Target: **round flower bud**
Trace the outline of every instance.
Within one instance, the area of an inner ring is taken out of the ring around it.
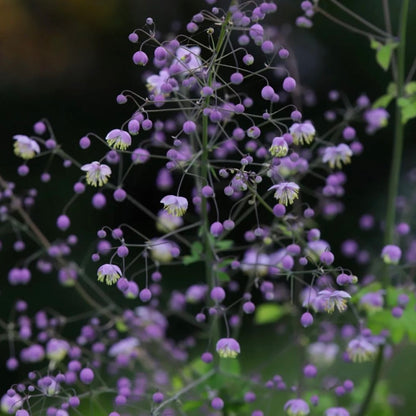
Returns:
[[[226,294],[223,288],[219,286],[218,286],[216,287],[215,287],[211,290],[210,295],[211,299],[215,301],[220,303],[221,302],[225,299],[226,295]]]
[[[88,368],[84,368],[80,371],[79,375],[80,381],[84,384],[90,384],[93,382],[94,378],[94,373],[92,369]]]
[[[148,58],[146,54],[145,53],[141,51],[137,51],[133,56],[133,61],[136,65],[145,66],[148,62]]]
[[[152,298],[152,294],[150,290],[146,288],[140,291],[139,297],[142,302],[148,302]]]
[[[223,225],[219,222],[214,222],[210,227],[210,231],[213,236],[216,237],[220,236],[222,233],[224,229]]]
[[[283,82],[283,89],[287,92],[292,92],[296,87],[296,82],[294,78],[290,77],[286,77]]]
[[[157,392],[153,394],[152,398],[154,403],[162,403],[164,399],[164,397],[163,393],[159,392]]]
[[[220,410],[224,407],[224,403],[222,399],[218,397],[215,397],[211,402],[211,407],[216,410]]]
[[[302,314],[300,321],[302,326],[306,328],[312,325],[314,320],[312,314],[308,312],[306,312]]]
[[[63,231],[67,230],[69,227],[71,223],[69,217],[65,215],[60,215],[57,219],[56,224],[59,229]]]
[[[208,352],[204,352],[201,356],[201,360],[206,363],[211,363],[213,360],[213,356],[212,354]]]

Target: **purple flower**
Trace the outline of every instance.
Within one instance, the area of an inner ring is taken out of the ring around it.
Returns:
[[[325,310],[329,313],[333,313],[335,308],[340,312],[344,312],[347,308],[347,301],[352,297],[346,292],[337,290],[333,291],[327,290],[323,290],[317,293],[318,298],[324,302],[324,306]]]
[[[178,196],[170,195],[166,195],[160,202],[164,205],[164,209],[171,215],[175,216],[176,217],[183,216],[185,213],[188,207],[188,202],[186,198]]]
[[[283,137],[275,137],[273,140],[272,145],[269,150],[270,154],[274,157],[284,157],[287,155],[289,148],[287,143],[284,139]]]
[[[48,359],[54,362],[58,362],[63,360],[67,354],[69,350],[70,347],[68,341],[53,338],[48,341],[48,342],[46,346],[46,355]]]
[[[188,47],[182,46],[184,47],[179,47],[176,51],[176,56],[177,60],[180,64],[180,67],[182,67],[182,71],[189,72],[200,71],[202,68],[202,62],[200,56],[201,50],[199,46]]]
[[[4,413],[9,414],[16,412],[19,408],[21,408],[23,404],[23,400],[21,396],[19,394],[15,393],[12,397],[7,394],[3,395],[0,402],[0,408]]]
[[[122,273],[120,269],[117,265],[109,264],[104,264],[98,268],[97,274],[97,278],[99,282],[104,282],[104,279],[107,285],[111,285],[117,282],[120,277],[121,277]]]
[[[104,164],[99,163],[97,160],[88,164],[82,165],[81,170],[86,172],[86,181],[88,185],[95,186],[102,186],[108,182],[108,179],[111,174],[111,168]]]
[[[362,296],[359,303],[362,308],[368,311],[377,311],[382,309],[384,304],[384,291],[382,290],[378,290],[380,291],[367,293],[366,294]]]
[[[183,225],[183,219],[180,217],[172,215],[166,211],[162,210],[158,212],[158,217],[156,223],[156,228],[160,231],[166,233],[164,232],[169,232],[174,230],[178,228]]]
[[[26,160],[31,159],[37,154],[40,153],[40,148],[37,142],[24,135],[15,135],[12,139],[16,140],[14,144],[14,153],[18,156]]]
[[[343,164],[347,164],[351,162],[352,151],[348,145],[342,143],[336,146],[325,147],[322,159],[324,163],[328,163],[332,170],[335,166],[340,170]]]
[[[107,141],[108,145],[114,148],[115,149],[119,149],[124,150],[131,145],[131,137],[129,133],[125,131],[118,129],[112,129],[107,135],[105,139]]]
[[[381,255],[381,256],[386,264],[396,264],[400,261],[401,255],[402,254],[401,250],[398,246],[394,245],[386,245],[383,249]]]
[[[128,338],[123,339],[112,345],[107,354],[111,357],[116,357],[120,355],[130,356],[137,348],[139,345],[139,340],[136,338],[132,337],[128,337]]]
[[[222,338],[217,342],[216,346],[216,350],[220,357],[225,358],[236,358],[237,356],[240,352],[240,346],[238,342],[234,339],[232,338]]]
[[[354,362],[360,362],[371,361],[374,357],[377,351],[375,346],[364,338],[360,337],[354,339],[350,341],[347,347],[347,352],[350,359]]]
[[[312,143],[316,133],[315,129],[311,122],[307,121],[303,123],[295,123],[290,127],[289,131],[292,136],[294,144],[297,145],[309,144]]]
[[[381,108],[377,108],[375,109],[371,109],[367,110],[364,114],[364,120],[368,123],[367,128],[367,132],[371,134],[377,130],[387,125],[387,121],[389,117],[389,113],[385,109]]]
[[[337,407],[330,407],[332,408],[328,408],[325,412],[325,416],[350,416],[350,414],[345,408]]]
[[[283,182],[272,186],[267,190],[275,190],[274,196],[280,204],[287,205],[293,204],[294,200],[298,198],[299,187],[296,183],[292,182]]]
[[[150,253],[154,261],[162,263],[166,263],[170,262],[173,258],[178,256],[180,253],[178,246],[174,243],[170,241],[161,239],[154,239],[149,242],[149,247]]]
[[[310,410],[308,405],[304,400],[300,399],[291,399],[284,405],[284,409],[289,416],[305,416],[309,414]]]
[[[334,361],[338,352],[339,348],[337,344],[331,343],[317,342],[309,345],[307,350],[309,358],[311,362],[319,367],[327,366],[331,365]]]

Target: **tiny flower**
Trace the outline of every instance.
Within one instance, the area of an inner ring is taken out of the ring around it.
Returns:
[[[312,363],[319,367],[329,366],[334,362],[336,357],[338,353],[339,348],[337,344],[331,343],[317,342],[309,345],[307,350],[309,359]]]
[[[105,164],[101,164],[97,161],[91,162],[93,163],[86,164],[81,167],[81,170],[87,172],[86,177],[87,184],[94,186],[102,186],[108,182],[108,179],[111,174],[111,168]]]
[[[330,407],[332,408],[328,408],[325,413],[325,416],[350,416],[350,414],[345,408],[337,407]]]
[[[159,231],[164,232],[169,232],[174,230],[178,228],[183,225],[183,219],[180,217],[175,216],[168,213],[167,211],[162,210],[158,212],[158,217],[156,223],[156,227]]]
[[[377,351],[375,346],[365,339],[361,337],[360,338],[356,338],[350,341],[347,347],[347,352],[350,359],[354,362],[360,362],[371,361],[375,356]]]
[[[222,338],[217,342],[216,346],[216,350],[220,357],[225,358],[236,358],[237,356],[240,352],[240,346],[238,342],[234,339],[232,338]]]
[[[347,164],[351,162],[352,151],[348,145],[342,143],[336,146],[325,147],[322,159],[324,163],[328,163],[332,170],[335,166],[340,169],[342,166],[342,164]]]
[[[54,362],[58,362],[63,360],[68,352],[70,347],[67,341],[53,338],[48,341],[48,342],[46,346],[46,355],[48,359]]]
[[[15,135],[12,139],[16,140],[14,144],[14,153],[18,156],[26,160],[31,159],[37,154],[40,153],[40,148],[37,142],[24,135]]]
[[[385,109],[381,108],[377,108],[375,109],[371,109],[367,110],[364,114],[364,120],[368,123],[367,128],[367,132],[371,134],[377,130],[387,125],[387,121],[389,117],[389,113]]]
[[[172,195],[167,195],[160,201],[163,205],[164,203],[164,208],[169,214],[174,216],[179,217],[184,215],[188,207],[188,202],[186,198]]]
[[[201,70],[202,62],[200,57],[201,49],[197,45],[193,47],[179,47],[176,51],[176,55],[177,59],[180,63],[181,68],[182,66],[182,71],[190,72],[197,71]]]
[[[383,249],[381,255],[381,256],[386,264],[396,264],[400,261],[401,255],[402,254],[401,250],[398,246],[394,245],[386,245]]]
[[[129,133],[125,131],[118,129],[112,129],[107,135],[105,139],[107,141],[108,145],[114,148],[115,149],[119,149],[124,150],[131,145],[131,137]]]
[[[20,408],[22,407],[24,401],[20,395],[16,393],[12,395],[14,396],[10,396],[7,394],[3,395],[0,402],[0,407],[1,411],[7,414],[11,414],[15,412]]]
[[[149,248],[152,259],[159,262],[163,263],[167,263],[171,261],[175,257],[177,257],[180,253],[178,246],[174,243],[170,241],[166,240],[159,239],[157,240],[151,240],[149,243]]]
[[[284,409],[289,416],[305,416],[309,414],[310,410],[308,405],[304,400],[300,399],[291,399],[284,405]]]
[[[284,157],[287,155],[289,148],[287,143],[284,139],[283,137],[274,137],[272,145],[269,150],[270,154],[274,157]]]
[[[359,303],[362,308],[368,311],[378,311],[383,309],[384,303],[384,291],[380,290],[376,292],[371,292],[366,294],[362,296]]]
[[[293,138],[294,145],[310,144],[313,140],[315,136],[316,132],[314,126],[309,122],[305,122],[303,123],[295,123],[290,127],[289,131]]]
[[[292,182],[282,182],[282,183],[274,185],[267,190],[275,190],[274,196],[280,204],[287,205],[293,204],[294,200],[298,198],[299,187],[296,183]]]
[[[344,312],[347,308],[347,302],[351,297],[347,292],[343,291],[337,291],[323,290],[318,293],[318,298],[324,302],[324,306],[325,310],[329,313],[333,313],[335,306],[339,312]]]
[[[111,285],[117,282],[120,277],[121,277],[122,273],[120,269],[117,265],[109,264],[104,264],[98,268],[97,274],[99,283],[100,282],[104,282],[104,278],[107,285]]]
[[[163,94],[162,88],[163,86],[164,85],[168,83],[170,76],[169,72],[165,69],[164,69],[159,72],[159,75],[153,75],[149,76],[146,80],[146,86],[150,93],[157,95]]]

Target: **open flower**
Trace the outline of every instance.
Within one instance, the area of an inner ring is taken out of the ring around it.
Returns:
[[[335,167],[335,166],[339,169],[343,166],[341,165],[350,163],[352,154],[353,155],[352,151],[348,145],[342,143],[337,146],[330,146],[325,148],[324,150],[322,159],[324,163],[328,163],[331,169]]]
[[[283,182],[272,186],[267,190],[275,190],[274,196],[278,201],[280,203],[286,206],[292,204],[293,204],[294,200],[298,198],[299,187],[296,183],[292,182]]]
[[[225,358],[236,358],[237,356],[240,352],[240,346],[238,342],[233,338],[222,338],[217,342],[216,346],[216,350],[220,357]]]
[[[325,310],[329,313],[333,313],[335,308],[340,312],[344,312],[347,308],[347,302],[351,297],[347,292],[335,290],[336,291],[325,290],[321,290],[323,291],[318,292],[318,299],[323,301],[325,306]]]
[[[87,184],[94,186],[102,186],[108,182],[108,179],[111,174],[111,168],[105,164],[101,164],[97,161],[87,164],[83,165],[80,169],[86,172],[86,180]]]
[[[16,140],[14,144],[14,153],[18,156],[26,160],[31,159],[37,154],[40,153],[40,148],[37,142],[24,135],[15,135],[12,139]]]
[[[360,362],[371,361],[375,356],[377,351],[375,346],[364,338],[360,337],[354,339],[350,341],[347,347],[347,352],[350,359],[354,362]]]
[[[188,202],[186,198],[172,195],[166,195],[160,202],[164,205],[164,209],[170,214],[177,217],[182,216],[184,215],[188,207]]]
[[[131,137],[129,133],[125,131],[118,129],[112,129],[107,135],[105,139],[107,141],[108,145],[114,148],[115,149],[119,149],[124,150],[131,145]]]
[[[287,143],[284,139],[283,137],[275,137],[273,140],[272,145],[269,150],[270,154],[274,157],[284,157],[287,155],[289,148]]]
[[[309,144],[312,143],[316,133],[314,126],[309,122],[302,123],[295,123],[290,127],[289,131],[292,136],[294,144],[297,145]]]
[[[350,416],[350,414],[345,408],[339,407],[330,407],[332,408],[328,408],[325,413],[325,416]]]
[[[179,47],[176,51],[176,55],[177,59],[182,67],[183,67],[183,71],[190,72],[198,71],[202,69],[202,62],[200,57],[201,49],[197,45],[192,47]]]
[[[117,282],[121,276],[122,274],[121,270],[120,269],[117,265],[109,264],[104,264],[98,268],[97,274],[97,278],[99,282],[104,282],[104,279],[107,285],[111,285]]]
[[[291,399],[284,405],[284,409],[289,416],[305,416],[309,414],[310,410],[308,404],[304,400],[300,399]]]

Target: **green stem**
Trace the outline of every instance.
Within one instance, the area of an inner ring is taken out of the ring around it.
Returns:
[[[210,232],[210,226],[208,214],[208,205],[206,197],[202,197],[201,206],[202,228],[202,237],[204,248],[204,252],[205,274],[208,287],[211,289],[215,286],[215,277],[213,274],[214,267],[213,266],[215,253],[213,251]],[[208,184],[209,162],[209,153],[210,151],[208,129],[208,115],[202,115],[202,142],[201,157],[200,174],[202,185]],[[216,69],[216,63],[217,57],[220,53],[226,39],[227,27],[232,14],[229,11],[221,27],[220,35],[219,36],[212,59],[212,67],[210,68],[207,85],[211,87],[214,80]],[[212,336],[214,340],[218,338],[219,332],[218,319],[214,317],[212,332]],[[208,107],[210,100],[208,96],[205,101],[205,106]]]
[[[395,105],[395,115],[394,140],[392,162],[389,181],[386,218],[384,240],[384,245],[393,244],[396,215],[396,201],[398,193],[400,175],[403,151],[404,133],[404,125],[401,119],[401,109],[397,102],[404,94],[405,62],[407,20],[408,16],[409,0],[403,0],[400,17],[399,37],[400,41],[397,54],[397,77],[396,81],[397,91],[397,97]],[[356,416],[365,416],[370,405],[379,379],[383,363],[384,347],[380,346],[367,392],[358,412]],[[389,283],[389,268],[385,266],[383,270],[383,289],[387,288]]]

